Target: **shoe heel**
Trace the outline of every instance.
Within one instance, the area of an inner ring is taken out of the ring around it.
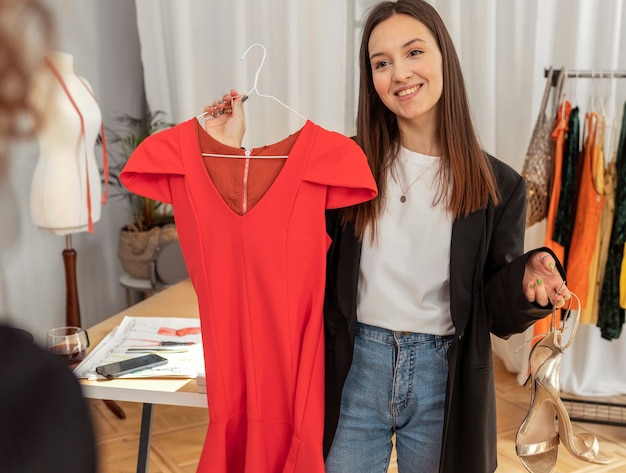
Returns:
[[[595,435],[587,432],[584,432],[574,435],[569,415],[565,407],[560,398],[556,398],[554,402],[558,418],[559,428],[559,435],[563,443],[572,456],[586,462],[597,464],[606,465],[610,463],[610,459],[600,451],[599,443]]]
[[[531,404],[528,413],[518,429],[516,437],[516,452],[522,464],[529,473],[550,473],[554,471],[557,462],[559,438],[554,421],[555,412],[548,394],[533,380],[531,386]],[[534,423],[533,421],[538,417],[542,419],[547,416],[552,419],[552,432],[532,432],[532,427],[542,427],[546,425],[542,422]],[[549,408],[549,412],[544,411]]]

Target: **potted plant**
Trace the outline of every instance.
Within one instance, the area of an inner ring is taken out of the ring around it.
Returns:
[[[145,138],[174,124],[166,120],[164,111],[148,111],[138,118],[127,114],[122,114],[115,117],[117,127],[107,131],[109,164],[109,172],[108,183],[110,187],[110,196],[122,198],[127,202],[131,215],[131,221],[121,228],[119,233],[118,256],[125,271],[132,277],[146,279],[150,277],[150,263],[157,247],[161,244],[178,238],[174,222],[173,210],[170,205],[132,193],[121,184],[120,175],[130,156]]]

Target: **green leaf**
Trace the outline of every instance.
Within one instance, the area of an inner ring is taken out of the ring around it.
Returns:
[[[109,174],[108,183],[111,189],[110,193],[111,197],[124,198],[128,203],[133,225],[140,231],[148,230],[156,226],[161,226],[174,221],[172,207],[165,204],[133,193],[124,187],[120,179],[120,175],[129,158],[137,147],[149,136],[161,130],[174,126],[173,122],[167,121],[165,112],[159,110],[152,112],[148,110],[145,115],[138,117],[127,114],[121,114],[114,117],[116,124],[115,128],[107,128],[105,132],[107,141],[109,164]],[[101,136],[98,141],[101,145]],[[103,168],[100,173],[103,177]]]

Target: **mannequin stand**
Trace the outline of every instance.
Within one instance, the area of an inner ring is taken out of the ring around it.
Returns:
[[[66,283],[66,325],[80,327],[81,323],[80,311],[78,297],[76,274],[76,252],[72,247],[72,238],[70,233],[66,237],[66,248],[63,252],[63,257],[65,269]]]
[[[66,280],[66,325],[80,327],[81,323],[76,274],[76,251],[72,246],[72,242],[71,233],[66,236],[66,247],[63,252],[63,256]],[[105,404],[114,415],[120,419],[126,419],[125,411],[114,401],[110,400],[102,400]]]

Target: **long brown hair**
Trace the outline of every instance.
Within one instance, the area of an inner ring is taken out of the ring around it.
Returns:
[[[486,207],[491,202],[496,204],[500,201],[499,192],[487,155],[483,150],[475,133],[461,68],[453,43],[442,19],[433,7],[423,0],[382,1],[370,10],[363,31],[359,57],[360,75],[356,140],[365,152],[379,191],[376,199],[345,210],[343,220],[354,222],[356,234],[361,238],[369,224],[373,238],[376,233],[376,222],[384,208],[387,178],[400,146],[399,130],[396,116],[383,104],[374,87],[368,47],[370,36],[376,26],[395,14],[406,14],[423,23],[433,34],[442,56],[443,92],[438,104],[437,121],[438,139],[441,149],[441,162],[438,200],[442,199],[448,212],[456,219]]]

